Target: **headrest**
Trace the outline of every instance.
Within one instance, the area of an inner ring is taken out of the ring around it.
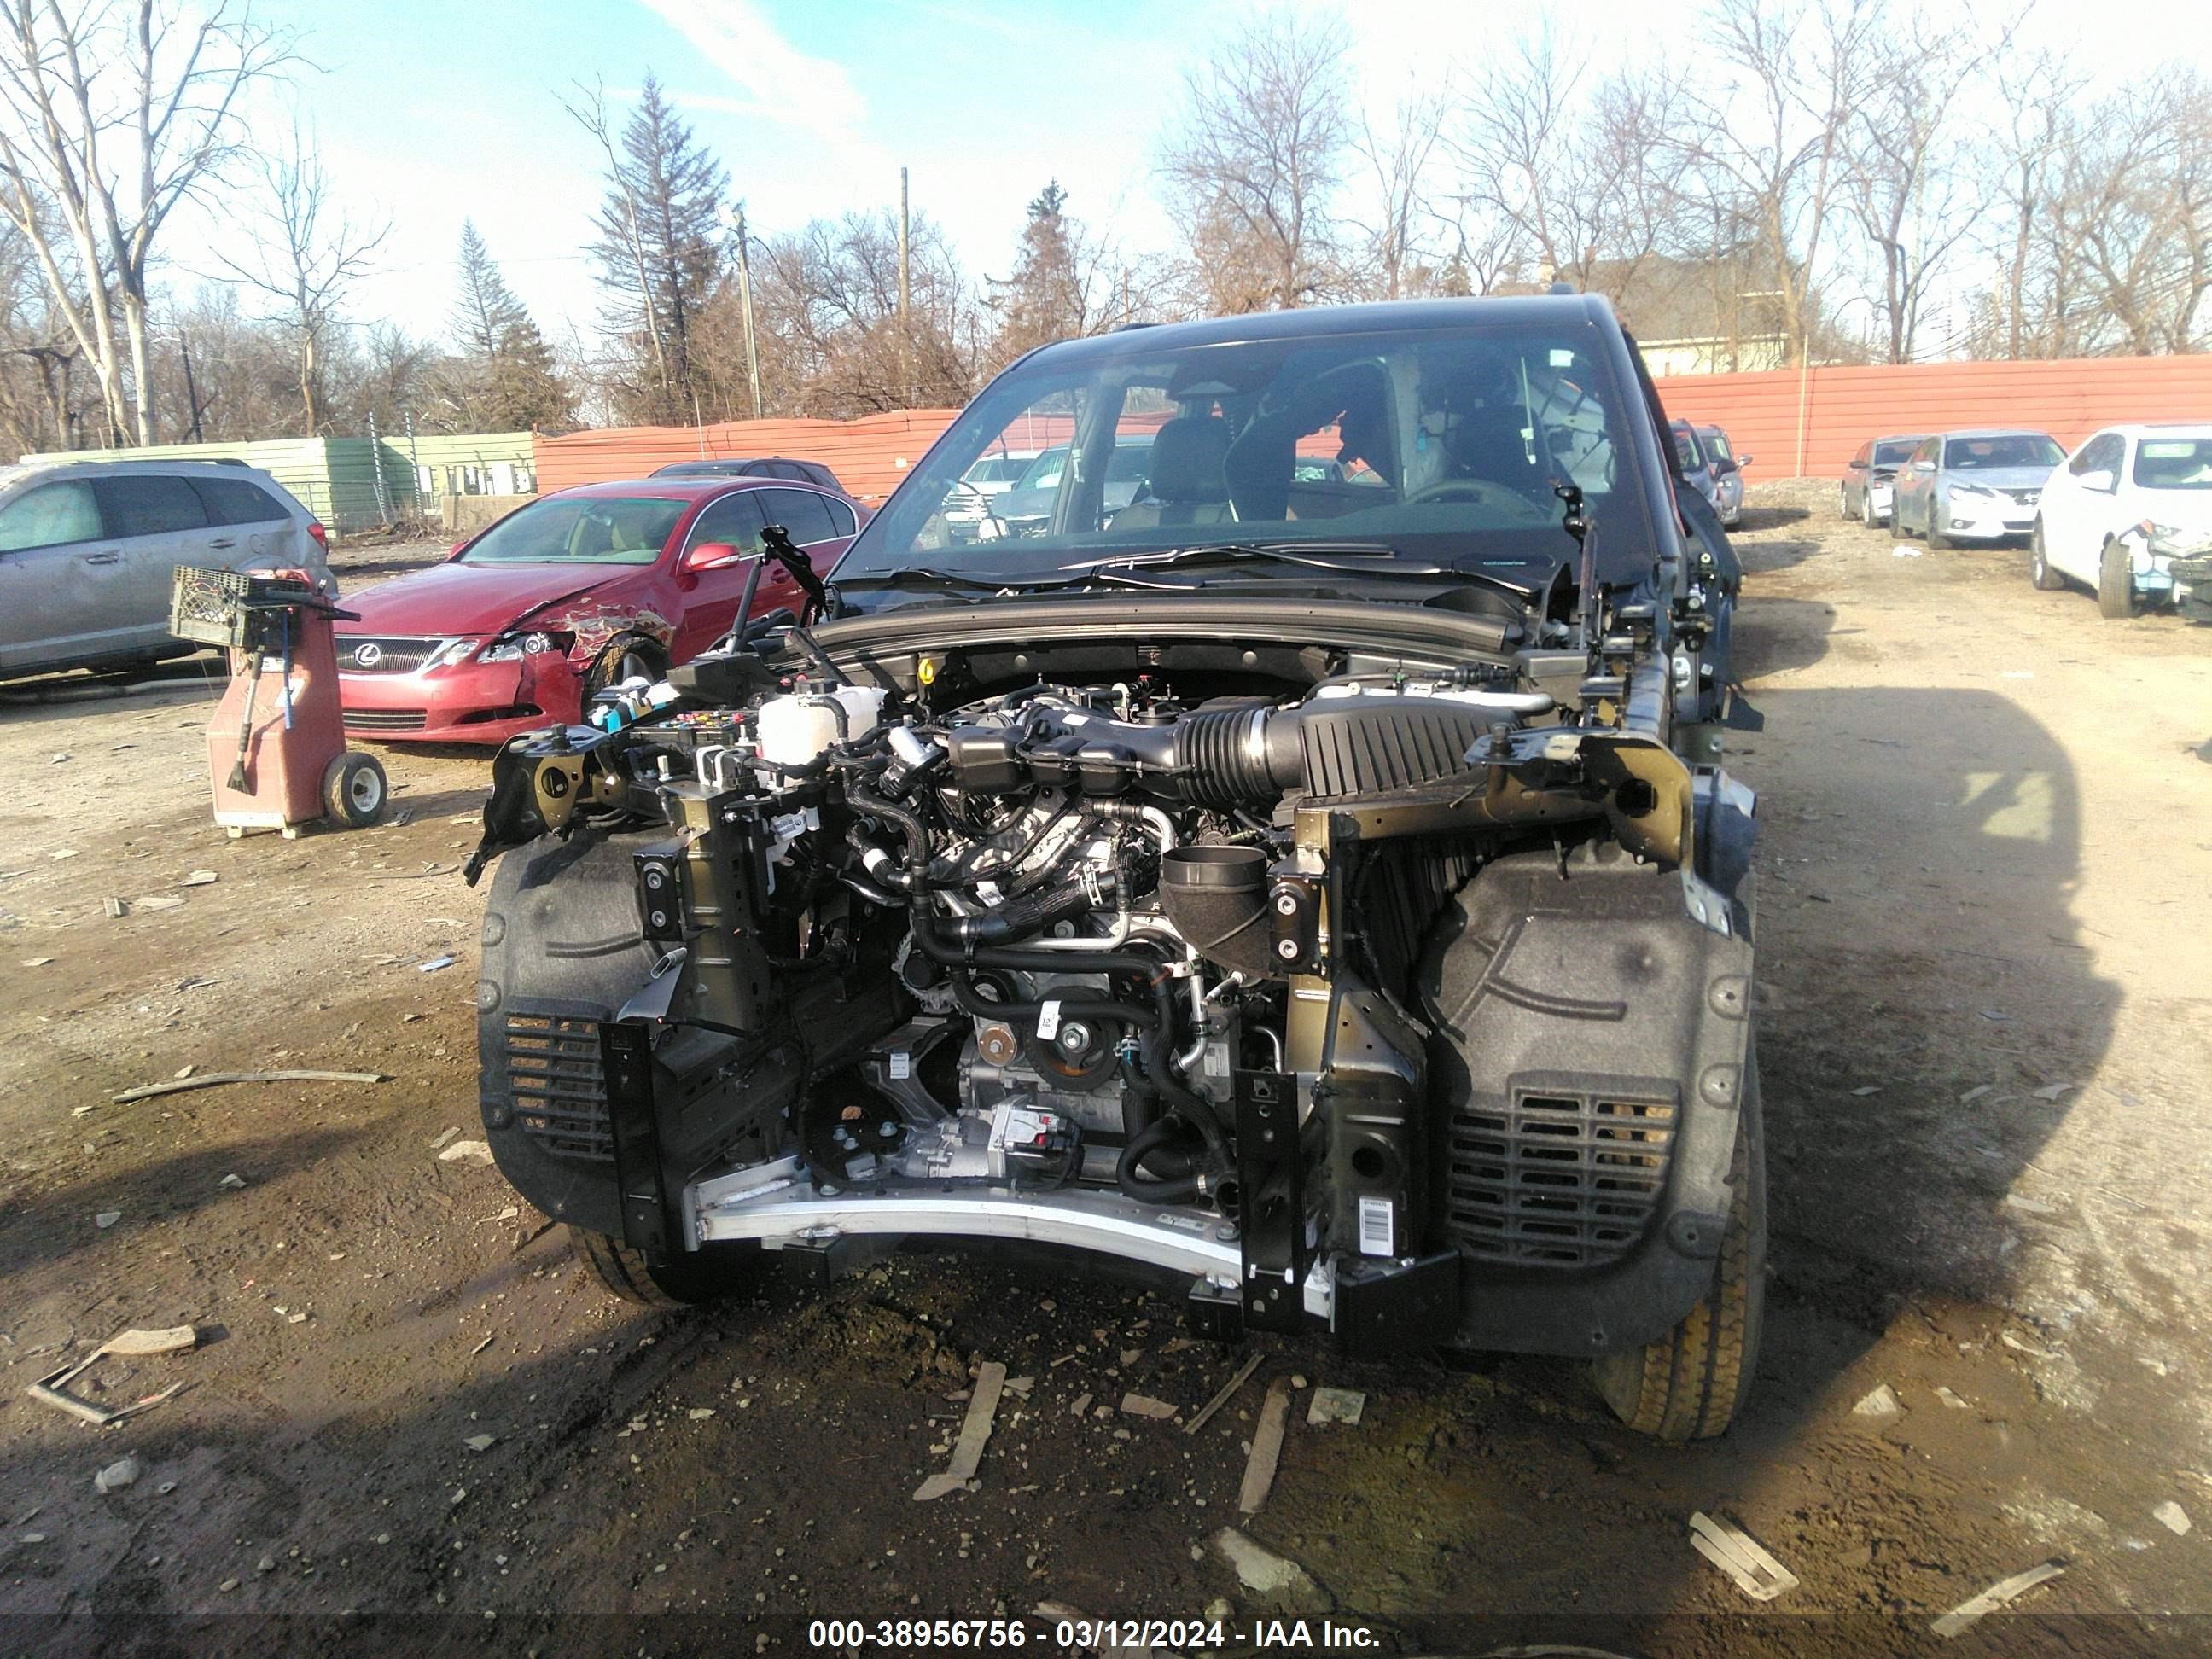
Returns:
[[[1162,501],[1184,503],[1219,501],[1228,497],[1224,467],[1231,442],[1226,422],[1217,416],[1177,417],[1164,423],[1158,431],[1150,453],[1148,484],[1152,495]]]

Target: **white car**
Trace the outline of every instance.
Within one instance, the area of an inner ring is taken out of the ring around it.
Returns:
[[[972,528],[990,516],[994,499],[1012,489],[1041,452],[1030,450],[988,453],[970,465],[948,499],[942,513],[948,523]]]
[[[2171,604],[2192,620],[2212,621],[2212,425],[2150,424],[2109,427],[2090,437],[2048,478],[2032,534],[2032,574],[2036,587],[2054,591],[2075,581],[2096,591],[2105,617],[2125,618],[2141,606]]]

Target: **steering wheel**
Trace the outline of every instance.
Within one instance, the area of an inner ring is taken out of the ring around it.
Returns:
[[[1464,501],[1504,510],[1531,523],[1550,520],[1553,515],[1545,503],[1540,503],[1510,487],[1494,482],[1472,478],[1448,478],[1431,483],[1410,493],[1404,501],[1407,506],[1455,501]]]

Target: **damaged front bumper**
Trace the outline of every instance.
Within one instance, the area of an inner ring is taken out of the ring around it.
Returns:
[[[492,745],[550,726],[577,724],[582,718],[582,676],[566,655],[551,650],[514,660],[485,663],[475,658],[405,673],[340,673],[343,726],[348,734],[383,742],[435,742]]]

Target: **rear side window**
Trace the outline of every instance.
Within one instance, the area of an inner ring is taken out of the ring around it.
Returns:
[[[842,500],[824,498],[823,504],[830,516],[836,538],[849,538],[856,534],[856,517],[850,506]]]
[[[204,502],[209,524],[219,526],[258,524],[286,520],[290,515],[268,492],[245,480],[227,478],[201,478],[191,483]]]
[[[810,479],[827,489],[842,492],[842,485],[834,473],[826,465],[812,463],[800,463],[803,470]]]
[[[99,538],[101,533],[100,515],[88,483],[70,481],[45,484],[22,494],[0,509],[0,552],[25,550]]]
[[[783,525],[794,542],[803,545],[834,539],[841,533],[832,522],[825,498],[811,490],[771,489],[761,492],[764,498],[762,504],[769,522]]]
[[[207,526],[210,517],[192,484],[182,478],[156,475],[128,475],[93,480],[93,487],[111,534],[122,538],[170,533]]]
[[[695,547],[708,542],[732,545],[748,554],[758,553],[763,520],[758,498],[767,492],[747,489],[719,498],[704,507],[690,529],[690,545]]]

